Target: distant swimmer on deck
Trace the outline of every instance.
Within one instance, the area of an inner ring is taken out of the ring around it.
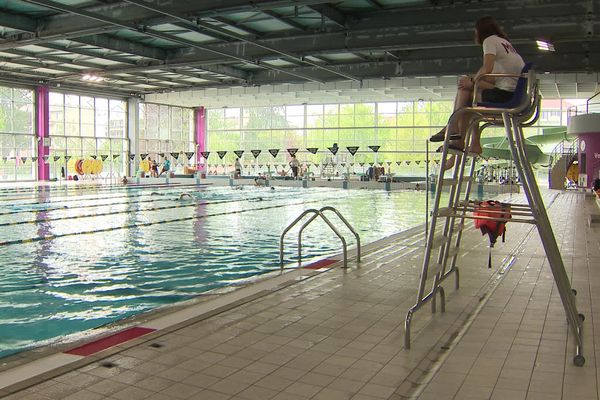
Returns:
[[[160,174],[158,176],[160,177],[163,173],[167,172],[167,174],[170,170],[170,162],[168,159],[164,161],[162,167]]]

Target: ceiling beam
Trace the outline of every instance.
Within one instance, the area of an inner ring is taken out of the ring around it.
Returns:
[[[295,21],[290,18],[281,15],[273,11],[269,10],[262,10],[262,14],[263,13],[289,26],[293,28],[297,29],[301,31],[307,31],[307,27],[306,27]]]
[[[84,48],[85,43],[80,44],[74,41],[75,46],[66,46],[54,43],[45,43],[38,45],[41,47],[64,52],[82,55],[87,57],[98,58],[129,65],[146,65],[150,63],[150,61],[145,59],[133,60],[132,58],[113,54],[106,54],[114,50],[106,49],[101,49],[101,51],[95,51],[88,48]]]
[[[23,0],[29,3],[39,5],[60,11],[80,15],[93,20],[108,23],[123,28],[139,32],[149,36],[166,40],[185,46],[206,51],[226,57],[235,59],[239,61],[275,71],[287,73],[295,77],[314,82],[322,82],[309,76],[302,75],[292,72],[287,72],[283,69],[259,62],[258,60],[254,60],[233,54],[229,54],[203,45],[199,45],[198,43],[159,31],[148,27],[138,26],[129,22],[118,20],[81,9],[53,1],[49,0]]]
[[[355,81],[360,81],[360,79],[351,75],[338,72],[325,66],[312,62],[292,53],[270,45],[266,45],[261,42],[227,30],[199,20],[194,23],[190,22],[184,17],[161,7],[153,6],[149,6],[147,2],[142,0],[123,0],[129,3],[163,14],[178,20],[180,25],[195,32],[204,33],[207,31],[213,33],[223,36],[227,36],[243,42],[248,43],[266,50],[280,55],[301,63],[307,64],[343,78]]]
[[[35,68],[42,68],[56,71],[60,73],[66,73],[73,77],[80,78],[86,70],[70,67],[64,64],[87,66],[86,62],[75,63],[70,60],[59,57],[49,55],[39,56],[33,53],[15,49],[15,50],[4,51],[19,56],[18,58],[0,57],[0,62],[3,62]],[[142,78],[134,77],[115,77],[120,81],[153,86],[159,88],[170,88],[173,86],[159,82],[155,82],[156,78],[146,76]],[[178,81],[174,79],[163,79],[177,84],[190,85],[188,81]],[[54,81],[58,76],[45,78],[49,81]],[[9,73],[10,69],[5,69],[4,73]],[[52,63],[46,62],[44,60],[52,61]],[[29,58],[30,60],[24,59]]]
[[[170,64],[145,62],[145,60],[133,60],[129,58],[114,55],[100,54],[89,50],[76,47],[69,47],[58,45],[51,43],[44,43],[43,47],[69,53],[79,54],[90,57],[105,59],[134,67],[134,70],[128,71],[126,66],[111,66],[97,65],[95,71],[103,70],[101,71],[111,72],[120,68],[123,73],[143,73],[143,70],[151,70],[158,69],[171,72],[175,72],[178,68],[169,68]],[[213,74],[217,74],[232,77],[239,80],[244,81],[248,79],[248,75],[239,70],[217,66],[209,66],[203,69],[201,65],[197,65],[193,68]],[[224,79],[205,76],[201,74],[195,74],[194,77],[214,82],[223,82]],[[144,69],[135,70],[135,67],[141,67]]]
[[[98,35],[79,37],[71,40],[75,42],[110,50],[141,57],[152,60],[158,60],[163,63],[168,56],[168,52],[160,48],[147,46],[140,43],[113,37],[105,34]]]
[[[306,6],[320,14],[325,18],[332,22],[336,25],[341,28],[347,28],[348,19],[346,15],[339,10],[329,5],[318,4],[316,5],[312,5]]]
[[[0,26],[9,27],[9,28],[24,32],[35,33],[38,28],[37,21],[33,18],[20,14],[15,14],[7,12],[3,10],[0,13]]]
[[[383,9],[384,7],[376,0],[366,0],[368,3],[378,9]]]
[[[185,15],[190,19],[202,17],[213,17],[231,13],[264,10],[288,6],[327,3],[322,0],[255,0],[251,2],[247,0],[212,0],[192,1],[170,0],[162,0],[158,1],[150,1],[149,4],[159,5],[175,12]],[[148,10],[141,10],[137,7],[121,1],[106,5],[81,8],[83,10],[110,18],[130,22],[136,25],[141,25],[149,26],[171,22],[171,19],[163,15],[158,15]],[[108,31],[115,28],[112,24],[98,20],[91,21],[76,14],[62,14],[43,19],[44,28],[39,36],[51,36],[92,29]]]
[[[222,83],[223,79],[216,78],[211,76],[208,76],[205,74],[196,73],[188,71],[182,71],[182,68],[174,68],[172,69],[163,69],[166,71],[172,72],[180,75],[189,77],[191,78],[200,79],[215,83]],[[190,81],[186,83],[190,84]]]
[[[260,32],[252,28],[246,26],[242,26],[236,23],[236,22],[224,17],[216,16],[211,19],[213,19],[226,25],[245,32],[258,38],[262,36],[262,32]]]

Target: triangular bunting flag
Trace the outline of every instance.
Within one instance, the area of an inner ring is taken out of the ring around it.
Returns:
[[[415,163],[418,165],[420,165],[421,160],[420,162],[420,160],[416,160]]]
[[[407,160],[406,163],[408,165],[412,164],[411,163],[411,160]]]
[[[54,162],[58,161],[61,157],[62,156],[53,156],[53,160]]]
[[[32,157],[31,158],[32,162],[34,162],[38,160],[38,157],[36,156]]]
[[[186,157],[189,161],[190,160],[194,157],[195,153],[196,152],[185,152]]]
[[[49,155],[44,155],[43,157],[44,163],[48,163],[48,161],[50,157]]]
[[[362,167],[366,164],[364,163],[362,163],[362,162],[358,164]]]
[[[227,152],[228,151],[217,151],[217,153],[220,159],[223,159]]]
[[[6,162],[8,158],[9,157],[3,156],[2,159],[3,162]]]
[[[279,153],[279,149],[268,149],[269,153],[275,158],[278,154]]]
[[[121,155],[117,154],[113,154],[112,156],[113,160],[119,157]]]
[[[265,165],[262,164],[257,165],[260,167],[258,168],[261,168]]]
[[[399,167],[401,165],[402,161],[396,161],[396,163]]]
[[[386,162],[389,167],[392,163],[391,161],[390,161],[388,161]]]
[[[20,157],[20,159],[22,163],[26,163],[28,159],[27,157]]]
[[[298,149],[299,148],[288,148],[287,150],[291,157],[292,156],[293,156],[297,153]]]
[[[140,154],[140,156],[141,160],[145,160],[147,158],[148,154],[149,153],[144,153]]]
[[[346,163],[341,163],[341,166],[344,167],[346,166]]]
[[[103,155],[100,156],[100,157],[102,161],[105,161],[109,156],[105,154]]]
[[[312,148],[306,148],[306,150],[312,154],[316,154],[318,150],[318,148],[310,147]]]
[[[367,146],[374,152],[378,152],[378,150],[379,150],[381,146],[377,145],[370,145],[372,146]]]
[[[238,157],[236,158],[241,158],[244,152],[244,150],[238,150],[234,151],[234,154]]]
[[[177,159],[178,159],[179,155],[179,153],[173,152],[168,153],[170,154],[172,158]]]
[[[350,163],[350,165],[351,167],[355,165],[354,163]]]
[[[349,146],[347,147],[346,147],[350,154],[353,156],[356,154],[359,148],[359,146]]]
[[[129,157],[130,161],[133,161],[135,159],[136,155],[134,154],[130,154]],[[114,158],[114,155],[113,156]]]
[[[166,157],[165,156],[165,153],[163,152],[159,153],[157,155],[162,158]]]
[[[339,149],[339,147],[328,147],[328,150],[334,155],[336,155]]]
[[[73,156],[68,155],[67,154],[64,158],[67,163],[72,157]]]
[[[91,158],[95,160],[97,159],[97,156],[95,155],[90,155]]]
[[[262,150],[251,150],[251,152],[253,155],[255,159],[260,155],[261,151]]]
[[[372,162],[369,163],[370,166],[374,166],[374,163]]]
[[[204,152],[200,152],[201,156],[206,160],[207,160],[210,154],[210,152],[206,151],[202,151]]]

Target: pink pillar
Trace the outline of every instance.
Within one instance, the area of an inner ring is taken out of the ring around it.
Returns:
[[[196,108],[195,129],[195,135],[196,153],[197,167],[200,171],[204,172],[204,165],[201,166],[199,161],[201,157],[200,152],[205,151],[206,145],[206,110],[203,106]]]
[[[36,87],[35,91],[36,95],[36,131],[38,142],[37,164],[38,170],[38,181],[46,181],[50,179],[48,157],[44,158],[44,157],[49,155],[49,142],[49,88],[44,86],[45,87]]]

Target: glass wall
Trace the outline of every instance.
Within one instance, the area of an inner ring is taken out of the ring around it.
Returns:
[[[335,158],[338,163],[353,163],[356,172],[372,163],[386,165],[396,172],[412,172],[424,168],[429,136],[443,127],[452,111],[453,104],[449,101],[408,101],[341,104],[328,104],[212,109],[208,110],[208,150],[212,151],[208,164],[219,165],[231,165],[236,157],[233,151],[244,150],[243,163],[252,165],[266,163],[287,165],[290,156],[285,149],[298,148],[299,161],[317,164],[327,163],[334,157],[328,148],[338,144],[339,151]],[[541,135],[544,128],[566,125],[564,100],[543,100],[543,113],[535,125],[526,129],[526,136]],[[487,137],[505,135],[502,127],[485,131]],[[347,146],[358,146],[359,150],[354,157],[346,150]],[[256,161],[249,151],[263,150]],[[268,153],[267,149],[280,149],[278,155],[274,157]],[[216,151],[228,151],[222,160],[216,155]],[[319,148],[316,155],[311,154],[306,148]],[[368,146],[381,146],[376,154]],[[438,158],[434,152],[431,157]],[[430,145],[430,151],[436,150]]]
[[[161,162],[164,157],[170,153],[195,152],[194,131],[194,109],[147,103],[141,103],[139,106],[139,113],[140,117],[139,126],[139,141],[141,154],[149,154],[152,158]],[[180,155],[177,160],[179,164],[195,163],[194,159],[188,161],[184,155]]]
[[[94,156],[100,159],[104,159],[103,174],[108,176],[111,172],[124,174],[129,144],[127,137],[127,121],[126,104],[124,100],[50,92],[50,135],[51,139],[50,152],[50,168],[51,176],[58,177],[60,170],[65,164],[65,155],[71,160],[88,158]],[[67,163],[69,172],[73,170],[73,160]]]
[[[27,180],[34,180],[36,176],[36,162],[31,158],[37,156],[35,143],[34,118],[34,92],[31,90],[6,87],[0,86],[0,180],[4,181]]]

